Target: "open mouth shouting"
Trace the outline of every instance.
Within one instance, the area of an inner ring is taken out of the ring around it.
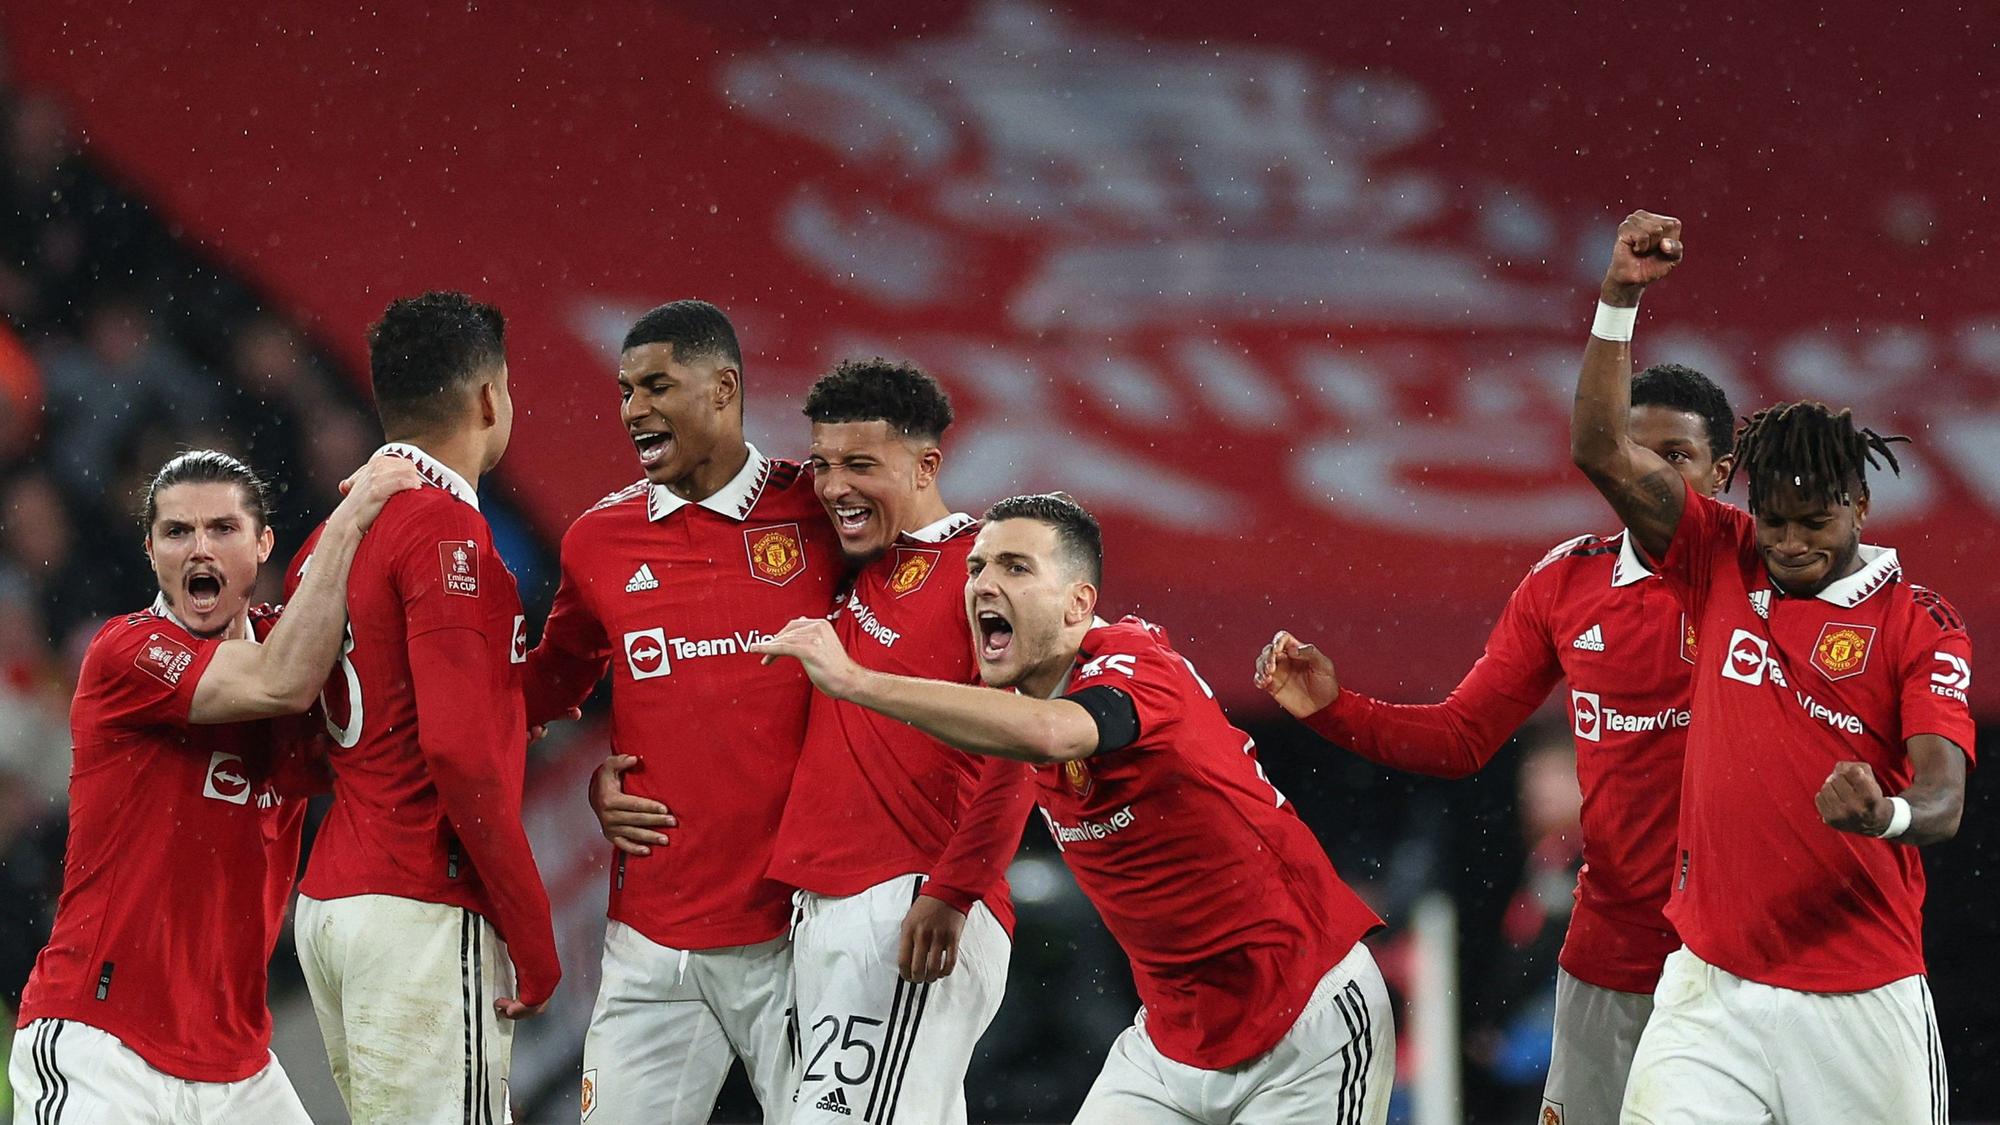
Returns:
[[[1003,658],[1011,648],[1014,632],[1011,622],[999,611],[988,608],[977,610],[975,617],[979,642],[979,658],[986,662],[996,662]]]
[[[649,473],[664,462],[670,453],[674,444],[674,437],[670,432],[660,431],[633,431],[631,435],[643,469]]]
[[[220,574],[206,569],[199,569],[190,572],[184,580],[185,610],[192,615],[206,615],[213,612],[219,605],[224,583]]]

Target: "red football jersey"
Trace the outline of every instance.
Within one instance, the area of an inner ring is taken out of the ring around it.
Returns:
[[[64,883],[53,930],[22,995],[19,1024],[42,1018],[74,1020],[108,1032],[159,1071],[190,1081],[231,1082],[251,1077],[267,1065],[271,1020],[266,1000],[268,969],[296,868],[305,802],[281,798],[269,780],[277,733],[272,722],[195,725],[187,721],[194,692],[221,641],[191,635],[158,602],[153,609],[109,621],[85,653],[70,719],[74,746]],[[262,637],[274,619],[258,613],[252,623]]]
[[[965,910],[982,900],[1011,934],[1014,918],[1004,871],[1018,847],[1032,802],[1031,776],[1026,764],[972,755],[944,744],[905,724],[854,704],[813,694],[806,743],[780,825],[770,875],[786,884],[833,896],[852,895],[900,874],[928,874],[923,893]],[[834,612],[833,622],[847,652],[864,667],[888,673],[965,683],[979,683],[964,595],[966,563],[980,525],[959,513],[918,532],[905,533],[896,545],[862,569]]]
[[[1601,987],[1630,992],[1652,992],[1666,958],[1681,942],[1664,915],[1675,862],[1677,821],[1695,649],[1685,608],[1622,535],[1610,538],[1581,536],[1551,550],[1516,588],[1490,636],[1483,656],[1442,705],[1390,705],[1347,691],[1307,722],[1328,738],[1386,766],[1446,776],[1464,776],[1478,770],[1539,705],[1559,679],[1566,678],[1582,799],[1581,831],[1584,862],[1560,963],[1573,977]]]
[[[1040,805],[1067,865],[1130,959],[1150,1038],[1163,1054],[1179,1063],[1214,1071],[1238,1065],[1271,1049],[1292,1027],[1319,980],[1381,921],[1337,875],[1318,840],[1264,775],[1249,735],[1232,726],[1204,682],[1152,624],[1130,617],[1087,633],[1067,693],[1108,686],[1133,700],[1141,733],[1125,748],[1061,765],[1036,767]]]
[[[1914,780],[1905,741],[1919,734],[1939,734],[1974,754],[1974,727],[1964,695],[1971,679],[1969,639],[1955,611],[1937,593],[1905,582],[1894,551],[1863,545],[1861,569],[1811,598],[1785,597],[1774,585],[1758,550],[1751,515],[1691,492],[1660,573],[1685,599],[1700,636],[1679,834],[1681,854],[1668,914],[1693,953],[1729,972],[1768,985],[1815,992],[1865,991],[1925,971],[1920,928],[1925,876],[1918,848],[1834,830],[1819,819],[1814,798],[1838,761],[1859,760],[1871,765],[1884,791],[1893,796]]]
[[[547,903],[520,821],[527,741],[519,671],[527,656],[525,622],[514,577],[498,554],[472,488],[459,475],[411,445],[391,444],[384,451],[408,457],[424,472],[426,486],[391,497],[365,536],[351,563],[347,592],[350,618],[347,642],[320,699],[332,745],[333,802],[314,843],[300,893],[323,900],[374,893],[462,907],[487,918],[509,944],[524,994],[554,980],[528,980],[524,968],[553,966]],[[425,745],[444,746],[472,744],[499,776],[500,792],[477,794],[478,819],[461,825],[449,819]],[[410,645],[431,632],[456,629],[474,636],[485,658],[479,667],[413,667]],[[419,675],[452,682],[451,712],[419,716],[417,706]],[[311,535],[288,574],[288,591],[295,588],[325,525]],[[505,857],[504,870],[480,870],[472,859],[474,850]]]
[[[641,758],[643,765],[623,775],[624,791],[668,803],[679,821],[670,845],[642,858],[616,852],[608,914],[662,945],[690,950],[769,941],[786,930],[790,889],[765,877],[780,816],[803,743],[811,684],[796,661],[763,662],[746,648],[796,617],[823,615],[845,569],[835,536],[800,464],[763,457],[753,448],[742,472],[715,494],[696,504],[643,480],[609,497],[575,521],[563,540],[561,582],[539,646],[530,654],[525,678],[530,722],[541,722],[580,702],[609,667],[612,677],[612,742],[616,751]]]

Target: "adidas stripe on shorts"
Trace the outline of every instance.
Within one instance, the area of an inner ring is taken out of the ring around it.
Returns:
[[[896,971],[901,926],[922,885],[922,876],[906,874],[842,899],[799,891],[793,947],[795,993],[802,1067],[790,1125],[964,1125],[967,1119],[963,1080],[977,1042],[995,1015],[1004,993],[1011,940],[987,907],[976,903],[965,920],[956,967],[950,975],[927,985],[905,982]]]
[[[1393,1016],[1384,982],[1368,949],[1358,942],[1346,957],[1323,976],[1298,1019],[1280,1042],[1264,1055],[1225,1071],[1207,1070],[1176,1062],[1160,1053],[1146,1034],[1144,1012],[1114,1043],[1104,1067],[1075,1118],[1075,1125],[1112,1125],[1231,1122],[1243,1125],[1382,1125],[1387,1119],[1395,1071]]]
[[[295,931],[298,953],[328,1053],[332,1073],[354,1125],[503,1125],[511,1120],[507,1087],[514,1024],[493,1009],[497,997],[514,994],[514,976],[507,949],[490,923],[465,908],[383,895],[361,895],[321,901],[302,895],[296,901]]]
[[[108,1032],[70,1020],[39,1019],[16,1031],[8,1063],[16,1125],[67,1125],[71,1123],[190,1121],[258,1122],[262,1125],[310,1125],[310,1119],[274,1054],[262,1071],[237,1082],[195,1082],[157,1071]]]

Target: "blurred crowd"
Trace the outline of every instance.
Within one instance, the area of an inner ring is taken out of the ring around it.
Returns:
[[[0,913],[0,989],[11,1006],[47,933],[60,872],[68,751],[67,712],[82,651],[104,618],[148,605],[153,585],[142,549],[138,496],[150,472],[181,448],[216,447],[241,456],[274,482],[279,559],[285,558],[337,496],[328,491],[375,446],[374,428],[346,383],[298,331],[203,257],[133,191],[86,158],[62,104],[45,94],[0,80],[0,897],[24,907]],[[265,571],[271,597],[281,576],[276,567]]]

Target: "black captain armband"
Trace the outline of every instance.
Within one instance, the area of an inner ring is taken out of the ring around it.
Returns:
[[[1131,696],[1112,687],[1097,685],[1062,697],[1081,706],[1093,718],[1098,734],[1098,741],[1093,753],[1100,754],[1121,749],[1136,741],[1140,733],[1139,722]]]

